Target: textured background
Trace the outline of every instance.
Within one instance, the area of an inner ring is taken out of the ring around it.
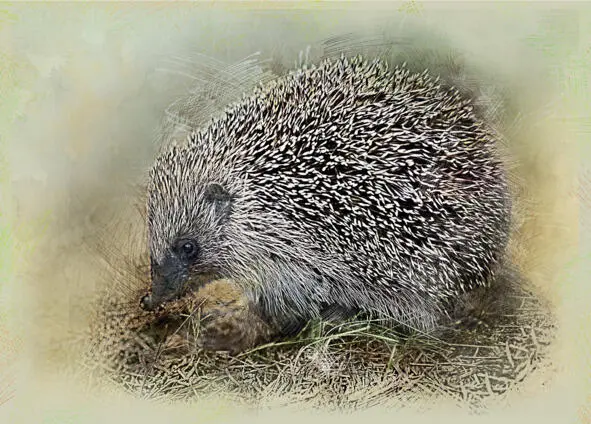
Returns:
[[[467,60],[488,68],[519,86],[527,84],[532,97],[521,100],[531,116],[525,120],[532,129],[520,143],[519,154],[529,172],[526,176],[539,201],[539,217],[530,230],[529,275],[554,302],[562,325],[556,348],[556,375],[550,387],[539,388],[531,379],[532,388],[509,409],[489,418],[515,421],[524,417],[553,422],[575,422],[590,414],[590,349],[589,224],[591,172],[588,161],[591,107],[588,100],[591,63],[591,9],[579,4],[400,3],[390,4],[364,2],[360,4],[218,3],[214,4],[0,4],[0,405],[0,416],[7,414],[7,422],[101,422],[105,420],[154,422],[171,419],[264,421],[282,419],[283,411],[268,411],[260,417],[245,415],[224,403],[186,406],[151,405],[103,388],[90,387],[75,371],[76,337],[86,329],[85,295],[92,289],[99,269],[83,260],[80,244],[95,207],[126,187],[119,184],[139,175],[153,158],[156,124],[166,106],[192,84],[189,61],[219,60],[231,65],[259,51],[263,57],[273,55],[293,64],[301,51],[325,38],[356,30],[409,35],[415,23],[445,35],[453,46],[465,52]],[[401,418],[373,410],[375,420]],[[330,420],[312,412],[309,420]],[[578,172],[582,175],[580,187],[574,183]]]

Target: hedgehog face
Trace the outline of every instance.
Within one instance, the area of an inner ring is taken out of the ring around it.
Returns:
[[[182,296],[186,292],[216,278],[223,262],[224,236],[225,223],[230,212],[232,197],[222,184],[212,181],[196,171],[194,166],[188,167],[187,162],[181,171],[162,166],[154,168],[152,172],[148,200],[148,231],[151,265],[151,294],[144,297],[139,305],[146,310],[151,310],[166,302]],[[167,160],[167,164],[180,162]],[[188,168],[194,172],[182,172]]]

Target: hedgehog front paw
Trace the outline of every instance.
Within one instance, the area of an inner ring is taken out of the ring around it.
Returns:
[[[474,316],[466,316],[457,320],[453,323],[453,327],[457,330],[461,330],[476,331],[484,329],[490,327],[485,321],[478,317]]]
[[[201,306],[200,332],[197,342],[204,349],[214,351],[225,351],[235,354],[247,350],[268,339],[271,335],[270,327],[255,313],[247,299],[234,283],[227,280],[218,280],[210,283],[201,289],[199,294],[203,300]]]
[[[213,351],[226,351],[231,354],[235,354],[248,349],[254,345],[253,341],[248,336],[248,331],[244,328],[246,324],[241,318],[241,314],[236,311],[231,311],[219,309],[208,310],[207,315],[202,317],[198,342],[203,349]]]

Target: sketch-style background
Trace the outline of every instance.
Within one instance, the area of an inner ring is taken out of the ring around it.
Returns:
[[[101,267],[88,263],[81,245],[85,230],[94,223],[92,213],[119,191],[127,190],[125,182],[140,175],[153,158],[156,127],[164,109],[191,85],[190,61],[221,61],[231,65],[257,52],[291,66],[298,58],[299,52],[330,37],[357,31],[415,36],[417,26],[445,36],[451,45],[465,53],[466,60],[484,67],[536,95],[522,100],[531,111],[531,132],[519,151],[521,160],[528,165],[531,188],[539,197],[539,218],[532,227],[529,275],[555,304],[562,325],[555,351],[555,376],[547,387],[537,387],[534,379],[522,400],[500,415],[511,421],[524,418],[573,423],[591,412],[591,382],[590,289],[588,283],[589,221],[591,186],[588,139],[591,132],[590,80],[591,58],[591,9],[582,5],[502,3],[328,3],[309,3],[123,4],[0,4],[0,416],[8,415],[8,422],[90,422],[140,420],[146,423],[178,419],[275,420],[281,412],[274,411],[258,418],[240,414],[228,405],[213,403],[185,406],[152,405],[92,386],[75,372],[79,341],[88,325],[87,296],[94,287]],[[373,412],[378,420],[407,418]],[[574,180],[581,174],[581,187]],[[305,419],[293,414],[289,419]],[[308,419],[319,419],[317,412]]]

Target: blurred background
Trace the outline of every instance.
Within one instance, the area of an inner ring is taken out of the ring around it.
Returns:
[[[533,395],[509,414],[515,420],[527,413],[543,419],[560,416],[562,422],[575,422],[587,413],[583,404],[589,403],[590,293],[588,278],[590,173],[584,159],[589,158],[591,39],[591,12],[583,4],[541,3],[411,2],[128,3],[63,4],[59,3],[0,4],[0,415],[5,412],[12,422],[26,422],[31,416],[60,423],[120,418],[123,410],[148,422],[175,417],[198,416],[230,420],[230,406],[160,407],[85,387],[77,369],[77,346],[91,318],[87,302],[100,283],[105,264],[94,260],[84,246],[109,216],[117,216],[117,199],[134,191],[162,143],[178,136],[176,129],[182,128],[182,111],[175,110],[173,101],[203,83],[236,84],[202,106],[196,119],[207,118],[271,73],[280,74],[318,57],[350,48],[371,51],[373,41],[383,50],[391,45],[393,55],[407,54],[409,61],[418,60],[412,52],[427,48],[446,54],[451,50],[512,102],[514,121],[508,146],[517,159],[519,177],[525,181],[528,203],[536,215],[528,219],[520,259],[528,276],[556,308],[561,324],[556,351],[556,383]],[[120,237],[130,237],[122,227]]]

